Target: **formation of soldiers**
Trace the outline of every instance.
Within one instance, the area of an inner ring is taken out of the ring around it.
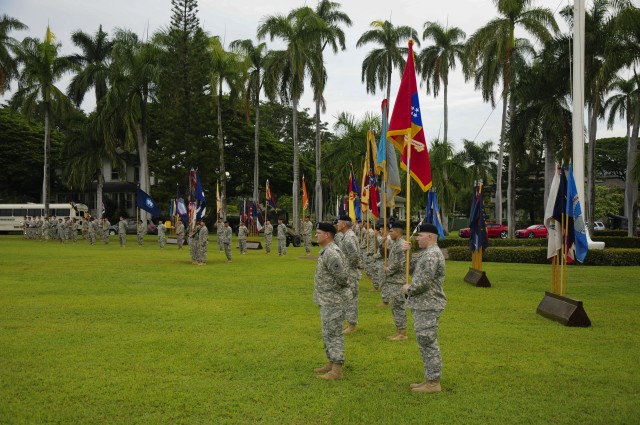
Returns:
[[[70,217],[58,218],[56,216],[46,217],[39,217],[24,217],[21,226],[23,233],[25,239],[39,240],[47,242],[50,241],[57,241],[64,244],[69,241],[74,243],[77,242],[79,223],[75,217],[71,218]]]

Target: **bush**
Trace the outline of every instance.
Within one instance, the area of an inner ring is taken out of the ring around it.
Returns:
[[[592,235],[594,239],[597,238],[604,236],[612,236],[623,237],[627,236],[627,231],[625,230],[597,230],[599,231],[594,231]]]
[[[490,248],[483,254],[483,262],[521,263],[544,264],[549,262],[547,259],[547,248],[526,247],[520,248],[497,247],[495,248]],[[585,261],[584,265],[603,266],[636,266],[640,265],[640,249],[624,249],[610,248],[603,250],[590,250]],[[456,261],[471,261],[471,251],[466,247],[452,247],[448,249],[448,259]]]
[[[528,246],[533,247],[547,246],[547,239],[543,238],[527,239],[529,238],[517,239],[507,239],[491,238],[489,242],[490,247],[524,247]],[[463,246],[468,248],[469,244],[469,238],[461,239],[448,239],[438,241],[438,245],[442,248],[459,247]]]
[[[604,236],[600,236],[598,233],[591,238],[595,241],[600,241],[605,242],[605,248],[623,248],[640,249],[640,238],[632,237]]]

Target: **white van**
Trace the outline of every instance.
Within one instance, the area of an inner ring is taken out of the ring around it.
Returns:
[[[44,216],[44,204],[26,203],[28,204],[0,204],[0,232],[6,232],[21,231],[25,216],[33,218]],[[56,216],[56,218],[66,218],[64,217],[76,218],[80,226],[83,219],[88,211],[88,207],[84,204],[73,204],[69,203],[53,204],[49,204],[49,216]]]

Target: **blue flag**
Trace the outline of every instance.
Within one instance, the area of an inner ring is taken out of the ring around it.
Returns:
[[[438,214],[439,208],[435,191],[431,190],[427,193],[426,222],[435,225],[438,231],[439,238],[443,240],[445,239],[444,231],[439,219]]]
[[[482,185],[474,187],[474,191],[472,205],[470,215],[470,251],[479,251],[481,247],[485,250],[489,245],[485,220],[484,215],[484,207],[483,202]]]
[[[575,258],[580,262],[584,262],[588,251],[588,245],[584,220],[583,219],[576,184],[574,179],[572,166],[570,163],[568,173],[566,208],[566,213],[570,221],[567,233],[571,235],[568,239],[575,244]],[[567,242],[567,246],[570,250],[571,244]]]
[[[154,217],[160,217],[160,210],[156,203],[151,196],[138,187],[136,195],[137,208],[144,210],[150,213]]]

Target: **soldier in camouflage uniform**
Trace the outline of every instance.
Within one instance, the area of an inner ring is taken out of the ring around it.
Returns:
[[[185,233],[185,227],[180,217],[176,217],[176,231],[177,243],[178,249],[182,249],[184,243]]]
[[[58,238],[60,243],[64,243],[66,242],[67,232],[67,223],[62,220],[64,219],[60,218],[59,217],[58,230]]]
[[[73,242],[73,243],[77,243],[77,235],[78,237],[76,220],[75,218],[71,218],[69,225],[70,231],[70,237]]]
[[[195,225],[194,227],[192,223],[190,223],[188,228],[187,235],[187,239],[189,247],[190,256],[192,261],[192,264],[196,264],[197,259],[196,254],[197,251],[195,239],[196,235],[196,227]]]
[[[270,254],[271,250],[271,246],[273,233],[273,226],[270,222],[270,220],[266,220],[264,231],[265,246],[266,254]]]
[[[278,219],[277,233],[278,247],[278,256],[286,255],[286,238],[287,230],[286,226],[283,222],[282,219]]]
[[[406,306],[411,309],[414,319],[414,328],[418,345],[421,353],[424,365],[424,381],[410,386],[413,392],[435,393],[441,391],[440,383],[442,367],[442,361],[437,336],[440,316],[446,305],[446,299],[443,289],[443,285],[445,278],[445,261],[442,253],[437,244],[438,232],[436,226],[428,223],[420,226],[417,238],[418,244],[423,251],[417,260],[411,282],[402,286],[403,292],[408,295]],[[403,243],[403,249],[408,250],[412,245],[408,242]]]
[[[395,335],[388,337],[388,339],[396,341],[407,340],[406,330],[407,324],[407,318],[405,302],[405,298],[402,287],[406,282],[406,252],[402,249],[403,243],[402,237],[404,233],[401,223],[393,223],[390,233],[392,242],[389,247],[389,255],[386,268],[384,271],[384,289],[390,301],[393,319],[397,330]]]
[[[57,235],[57,229],[58,221],[55,215],[50,219],[49,232],[49,239],[53,241],[54,240],[56,239]]]
[[[143,240],[144,236],[147,232],[147,227],[146,227],[141,219],[138,219],[138,222],[136,230],[137,240],[138,245],[140,248],[143,244]]]
[[[89,220],[89,218],[85,216],[82,223],[82,231],[81,229],[82,237],[86,240],[88,240]]]
[[[218,244],[219,252],[223,252],[224,248],[224,245],[222,240],[223,238],[224,226],[225,228],[224,223],[222,218],[219,218],[216,225],[217,242]]]
[[[348,276],[349,286],[352,292],[352,298],[349,303],[345,312],[345,318],[349,325],[344,329],[344,333],[349,334],[355,332],[358,320],[359,283],[361,276],[361,272],[359,268],[359,248],[358,241],[352,229],[352,219],[348,216],[343,216],[339,218],[337,230],[344,235],[339,246],[345,257]]]
[[[241,254],[246,254],[247,250],[247,236],[249,232],[249,231],[244,222],[241,221],[238,230],[238,235],[239,247]]]
[[[225,220],[224,225],[224,229],[222,235],[223,246],[228,262],[232,261],[231,247],[232,239],[232,229],[228,220]]]
[[[198,265],[202,266],[206,265],[208,246],[208,236],[209,234],[208,229],[203,219],[202,218],[199,222],[198,241],[199,247],[198,251],[199,257]]]
[[[310,255],[311,232],[313,227],[309,216],[306,216],[303,224],[302,233],[304,244],[305,252],[307,256]]]
[[[342,366],[345,362],[344,353],[344,338],[341,327],[345,317],[345,310],[352,296],[348,278],[348,273],[345,256],[333,240],[336,231],[334,226],[329,223],[318,223],[316,231],[316,238],[322,248],[319,253],[314,280],[314,292],[313,297],[314,303],[320,307],[322,335],[326,355],[329,362],[324,366],[314,369],[314,372],[318,373],[317,378],[322,379],[334,380],[342,378]]]
[[[89,217],[88,221],[88,225],[87,236],[90,245],[94,245],[95,241],[95,229],[93,223],[94,219],[93,217]]]
[[[109,218],[103,217],[102,228],[102,237],[104,244],[108,244],[109,242],[109,231],[111,224],[108,219]]]
[[[119,237],[120,247],[125,247],[126,245],[126,236],[127,224],[124,217],[120,215],[120,219],[118,225],[118,233]]]
[[[158,235],[158,240],[159,246],[162,250],[165,246],[166,242],[166,231],[167,229],[164,220],[160,219],[159,218],[157,227]]]
[[[49,217],[45,217],[43,223],[43,228],[42,226],[43,234],[43,240],[47,243],[49,239],[50,219]]]

